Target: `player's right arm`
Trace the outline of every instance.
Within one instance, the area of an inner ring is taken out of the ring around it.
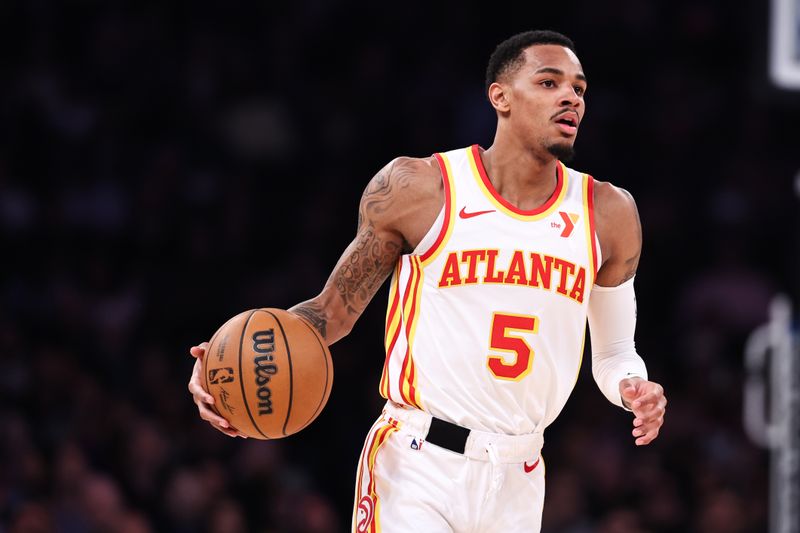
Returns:
[[[357,234],[336,264],[323,289],[318,295],[288,310],[304,318],[314,326],[329,345],[347,335],[370,301],[392,271],[407,243],[400,230],[398,221],[404,206],[404,191],[408,186],[414,168],[398,158],[385,167],[372,178],[362,195],[359,207]]]
[[[368,304],[394,268],[401,254],[414,248],[433,222],[443,203],[441,176],[433,158],[421,159],[401,157],[394,160],[378,172],[371,180],[364,191],[360,203],[356,236],[340,257],[321,292],[317,296],[288,309],[313,325],[329,345],[347,335]],[[230,436],[243,436],[210,408],[214,401],[202,386],[201,369],[207,343],[190,348],[190,354],[197,359],[188,386],[201,417],[217,429]]]
[[[433,156],[425,159],[401,157],[391,162],[374,176],[363,193],[359,207],[357,234],[338,261],[321,292],[316,296],[289,309],[312,324],[329,345],[346,336],[371,300],[393,270],[401,254],[413,250],[430,228],[444,203],[444,197],[441,173]]]

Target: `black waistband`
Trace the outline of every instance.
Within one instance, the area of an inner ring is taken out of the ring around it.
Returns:
[[[433,417],[431,421],[431,425],[425,440],[428,442],[455,452],[463,454],[465,450],[467,438],[469,437],[470,430],[452,423]]]

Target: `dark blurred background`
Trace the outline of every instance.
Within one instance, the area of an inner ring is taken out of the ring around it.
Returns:
[[[765,532],[767,519],[767,455],[746,438],[741,424],[743,341],[766,318],[769,299],[778,292],[796,293],[797,207],[791,184],[800,164],[797,148],[798,97],[770,89],[766,74],[767,2],[618,0],[481,5],[411,1],[397,4],[317,1],[238,3],[31,0],[0,3],[0,228],[3,271],[0,290],[0,532],[339,532],[349,529],[356,465],[364,437],[384,402],[376,392],[383,360],[382,340],[387,290],[384,286],[349,337],[334,345],[335,379],[329,405],[314,424],[296,436],[271,442],[227,438],[201,421],[185,387],[194,361],[187,352],[234,314],[253,307],[288,307],[317,293],[355,231],[359,196],[373,174],[396,155],[422,156],[475,143],[490,146],[496,118],[482,92],[485,63],[496,44],[516,31],[549,27],[573,37],[589,80],[588,109],[571,166],[627,188],[639,202],[645,242],[637,283],[639,310],[637,346],[671,401],[660,439],[639,449],[630,436],[630,416],[607,403],[591,379],[588,356],[572,399],[545,437],[548,470],[544,533],[709,532]]]

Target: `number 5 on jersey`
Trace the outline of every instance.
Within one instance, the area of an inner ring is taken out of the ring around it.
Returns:
[[[490,350],[512,353],[515,357],[507,359],[503,356],[489,354],[487,363],[489,370],[496,378],[514,381],[520,380],[530,372],[535,354],[533,350],[523,337],[511,333],[516,332],[537,333],[539,324],[537,317],[526,315],[515,315],[497,312],[493,314],[490,343]]]

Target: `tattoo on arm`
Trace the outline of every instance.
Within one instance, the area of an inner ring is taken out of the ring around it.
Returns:
[[[356,238],[345,253],[343,260],[334,271],[333,282],[348,314],[360,314],[391,272],[402,250],[401,239],[391,240],[383,238],[376,230],[373,220],[393,207],[397,190],[408,186],[409,174],[402,166],[393,163],[384,168],[371,180],[363,194],[359,209],[359,226]]]
[[[324,310],[321,304],[312,299],[301,303],[291,308],[290,311],[305,318],[320,334],[324,338],[326,338],[327,320]]]
[[[636,255],[626,260],[625,265],[625,271],[621,277],[616,285],[620,285],[626,282],[631,279],[635,276],[637,272],[640,255],[637,253]]]
[[[344,304],[345,308],[349,314],[360,314],[383,283],[392,270],[400,252],[400,245],[394,242],[384,241],[377,237],[373,228],[368,226],[361,229],[356,239],[348,252],[344,262],[337,267],[333,279],[334,285]]]
[[[349,327],[363,311],[393,269],[402,250],[404,241],[402,236],[387,229],[383,223],[378,229],[375,222],[397,205],[397,191],[410,185],[411,170],[392,163],[384,168],[371,180],[363,194],[359,209],[357,234],[340,259],[320,296],[294,306],[289,310],[308,320],[328,342],[333,342],[343,335],[342,326]],[[339,298],[346,315],[353,318],[347,320],[329,306],[330,296]]]
[[[362,195],[361,202],[359,208],[359,230],[362,226],[365,219],[369,219],[370,215],[375,215],[380,214],[388,210],[393,205],[393,189],[390,177],[394,178],[392,172],[395,166],[394,162],[382,169],[371,179]]]

